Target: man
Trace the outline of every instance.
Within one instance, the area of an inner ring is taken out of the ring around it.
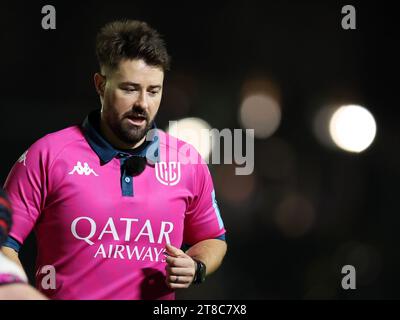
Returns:
[[[94,74],[94,83],[101,100],[101,110],[92,112],[85,120],[82,126],[74,126],[48,135],[34,143],[13,167],[5,184],[15,211],[14,225],[4,251],[11,258],[18,261],[18,250],[31,230],[35,230],[38,248],[37,267],[37,287],[51,299],[174,299],[174,289],[187,288],[193,283],[201,283],[205,276],[213,272],[219,267],[226,252],[225,231],[215,198],[211,177],[207,167],[194,148],[156,129],[154,122],[161,100],[164,76],[169,67],[169,58],[163,41],[155,30],[141,21],[117,21],[104,26],[97,36],[96,50],[101,72]],[[56,274],[55,286],[40,286],[52,266]],[[189,151],[191,161],[181,161]],[[184,245],[190,248],[185,252],[178,248]]]
[[[11,261],[0,252],[0,300],[24,300],[28,299],[41,300],[46,298],[36,290],[27,284],[27,278],[22,268],[13,262]],[[5,193],[0,188],[0,248],[7,237],[12,222],[11,206]]]

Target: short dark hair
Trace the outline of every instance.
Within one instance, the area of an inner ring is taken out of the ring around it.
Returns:
[[[112,70],[116,69],[119,63],[123,59],[143,59],[147,64],[162,68],[164,72],[170,69],[170,59],[163,39],[157,31],[144,22],[136,20],[122,20],[111,22],[102,27],[96,38],[96,53],[100,68],[106,67]]]

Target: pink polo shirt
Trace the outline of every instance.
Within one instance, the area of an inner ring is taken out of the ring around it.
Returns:
[[[86,122],[86,127],[74,126],[45,136],[33,144],[14,165],[5,184],[14,212],[14,222],[10,235],[22,244],[32,229],[36,233],[38,252],[36,264],[36,284],[38,289],[52,299],[174,299],[174,292],[165,285],[165,262],[163,251],[167,242],[179,248],[183,244],[192,245],[204,239],[216,238],[226,233],[216,202],[212,180],[207,166],[193,148],[157,129],[159,160],[149,164],[140,175],[133,177],[123,171],[122,159],[110,145],[97,135],[93,136],[93,126]],[[200,163],[180,163],[180,155],[189,150]],[[50,273],[49,265],[55,268],[55,286],[51,286]]]

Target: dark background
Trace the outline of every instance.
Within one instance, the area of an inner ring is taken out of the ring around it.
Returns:
[[[133,1],[87,1],[3,1],[0,5],[1,114],[0,119],[1,164],[0,181],[2,185],[15,161],[34,141],[47,133],[81,122],[88,112],[100,105],[91,80],[97,68],[94,50],[94,37],[100,27],[111,20],[125,18],[145,20],[163,34],[172,58],[172,71],[167,74],[163,100],[158,117],[158,127],[165,128],[169,121],[192,115],[205,119],[215,128],[241,128],[237,118],[243,82],[251,76],[264,76],[274,80],[281,93],[282,123],[273,136],[255,141],[255,172],[250,176],[235,176],[231,165],[210,165],[220,207],[228,233],[229,250],[223,265],[203,286],[179,292],[177,297],[188,299],[368,299],[399,298],[399,213],[398,185],[400,156],[398,149],[398,103],[395,98],[398,81],[397,21],[399,14],[390,2],[343,1],[217,1],[213,2],[179,1]],[[321,106],[332,101],[354,102],[367,107],[377,120],[377,136],[371,147],[361,154],[351,154],[323,146],[314,135],[312,125],[314,115]],[[276,218],[281,210],[287,210],[286,221],[293,229],[303,216],[312,217],[310,226],[301,234],[293,235],[283,232]],[[54,5],[57,11],[57,30],[42,30],[41,25],[41,8],[48,3]],[[357,289],[346,291],[341,288],[341,267],[348,264],[354,265],[357,271]],[[354,5],[357,11],[357,30],[341,29],[341,8],[348,3]],[[21,258],[32,280],[34,272],[35,243],[32,234],[22,249]]]

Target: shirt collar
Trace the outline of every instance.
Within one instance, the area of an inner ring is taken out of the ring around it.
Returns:
[[[144,143],[145,147],[139,146],[137,152],[133,150],[129,152],[125,150],[119,150],[115,148],[104,138],[100,132],[100,109],[91,112],[85,119],[82,124],[82,127],[84,135],[89,144],[98,156],[104,165],[116,157],[123,158],[134,156],[146,157],[150,162],[154,163],[159,161],[159,139],[156,125],[153,123],[151,134]],[[149,151],[154,149],[154,152]]]

